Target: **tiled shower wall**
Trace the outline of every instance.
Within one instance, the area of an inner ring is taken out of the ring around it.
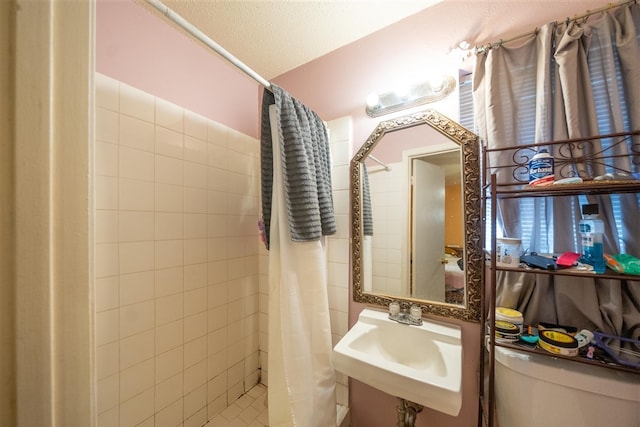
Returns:
[[[401,285],[402,248],[405,223],[403,219],[405,214],[397,206],[404,206],[403,200],[404,194],[397,189],[402,188],[402,175],[403,167],[402,163],[390,164],[390,171],[379,168],[371,168],[368,174],[371,191],[371,201],[373,214],[373,226],[374,234],[372,250],[373,257],[376,261],[372,266],[373,288],[380,292],[394,295],[402,294]]]
[[[350,206],[349,201],[349,164],[353,147],[353,139],[352,122],[350,116],[328,122],[332,157],[332,180],[334,208],[337,228],[336,234],[331,236],[327,239],[328,257],[328,292],[333,344],[334,346],[346,333],[348,329],[349,289],[350,280],[349,265]],[[348,377],[336,372],[336,402],[344,408],[348,407]]]
[[[96,134],[95,171],[96,221],[95,228],[96,346],[99,426],[200,426],[259,381],[258,316],[258,238],[256,224],[259,200],[259,148],[257,140],[220,125],[175,105],[102,75],[96,75]]]
[[[257,237],[256,221],[259,210],[259,141],[103,75],[96,74],[96,133],[95,172],[96,218],[95,230],[96,344],[99,426],[201,426],[258,382],[268,383],[267,353],[268,329],[268,253]],[[338,232],[327,240],[329,276],[328,291],[334,345],[348,329],[349,275],[349,176],[348,165],[352,146],[350,118],[330,121],[333,193]],[[338,373],[337,402],[348,407],[347,378]]]

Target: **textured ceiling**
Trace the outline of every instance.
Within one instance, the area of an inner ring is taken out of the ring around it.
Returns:
[[[505,0],[490,1],[436,0],[266,0],[164,0],[164,4],[180,15],[268,81],[297,67],[414,14],[421,13],[428,28],[429,40],[423,41],[429,48],[424,52],[431,56],[436,54],[445,55],[463,39],[472,45],[505,39],[533,29],[548,22],[608,5],[605,1]],[[134,0],[143,4],[146,0]]]

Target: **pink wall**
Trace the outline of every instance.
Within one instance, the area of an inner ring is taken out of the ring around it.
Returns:
[[[372,119],[365,114],[365,101],[368,94],[373,91],[382,92],[393,90],[395,82],[401,81],[410,82],[427,78],[431,72],[445,72],[458,79],[458,64],[448,60],[445,52],[434,52],[427,41],[436,34],[431,23],[435,18],[431,14],[422,12],[402,20],[375,33],[279,76],[272,80],[313,109],[326,121],[346,116],[353,116],[354,144],[355,150],[364,142],[380,121],[406,114],[407,111]],[[453,119],[458,117],[457,91],[446,99],[427,106]],[[452,47],[456,43],[452,39]]]
[[[201,115],[253,137],[258,137],[259,106],[258,101],[262,88],[259,84],[239,71],[196,41],[165,23],[158,15],[131,1],[97,0],[96,23],[96,71],[186,108]]]

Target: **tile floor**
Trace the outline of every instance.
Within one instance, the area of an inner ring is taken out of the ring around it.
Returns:
[[[238,399],[230,406],[208,422],[204,427],[263,427],[268,426],[267,387],[261,384],[258,384]]]
[[[267,388],[264,384],[258,384],[235,401],[232,405],[223,411],[202,427],[268,427]],[[347,409],[343,405],[338,405],[338,418],[340,427],[346,427],[350,426]]]

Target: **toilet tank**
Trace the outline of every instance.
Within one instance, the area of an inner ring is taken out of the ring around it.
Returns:
[[[500,427],[565,427],[569,426],[610,427],[640,427],[640,374],[598,367],[572,361],[517,351],[501,347],[495,347],[495,392],[497,421]]]

